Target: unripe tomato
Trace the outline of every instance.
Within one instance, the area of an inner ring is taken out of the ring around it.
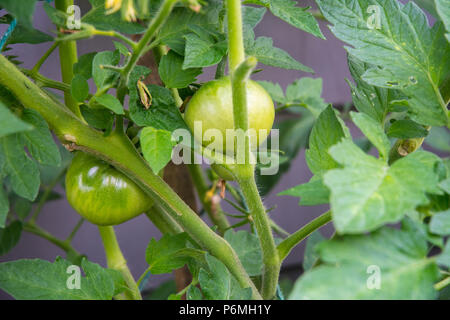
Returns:
[[[78,152],[73,159],[66,176],[66,192],[68,201],[75,210],[82,216],[89,221],[97,225],[117,225],[133,218],[150,209],[153,204],[153,202],[131,179],[107,163],[85,153]]]
[[[192,97],[187,105],[184,118],[191,131],[194,132],[194,125],[195,121],[200,121],[202,125],[203,136],[201,137],[203,146],[207,146],[211,141],[205,139],[204,134],[208,129],[218,129],[222,135],[223,139],[223,147],[220,151],[227,150],[226,143],[226,129],[234,129],[234,123],[231,81],[229,77],[224,77],[220,79],[211,81],[203,85]],[[256,149],[267,137],[273,124],[275,114],[273,101],[265,89],[256,82],[249,80],[247,83],[247,103],[249,127],[250,140],[252,150]],[[228,150],[232,151],[234,150],[228,147]]]

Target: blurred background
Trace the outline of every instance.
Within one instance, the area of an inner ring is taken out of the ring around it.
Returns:
[[[345,78],[350,78],[343,44],[332,35],[324,21],[320,21],[320,27],[327,40],[322,40],[295,28],[267,12],[262,21],[255,29],[256,36],[273,37],[274,46],[284,49],[294,58],[314,70],[314,74],[263,66],[263,71],[254,75],[253,79],[277,82],[285,89],[287,85],[302,77],[319,77],[323,79],[323,99],[339,108],[351,101],[351,94]],[[305,207],[298,207],[298,198],[283,196],[276,196],[278,192],[308,181],[312,175],[305,163],[304,150],[301,150],[291,165],[289,172],[284,175],[276,186],[263,200],[268,208],[275,207],[270,216],[282,227],[289,232],[294,232],[311,220],[327,210],[327,206]],[[118,240],[134,276],[138,278],[147,267],[145,259],[145,248],[152,237],[159,239],[161,234],[144,215],[116,227]],[[38,223],[57,237],[65,238],[79,220],[79,216],[70,206],[65,199],[47,202],[39,217]],[[7,255],[0,257],[0,261],[8,261],[25,258],[39,258],[53,261],[57,255],[64,256],[64,252],[55,246],[34,235],[24,232],[17,246]],[[74,239],[73,245],[80,253],[84,253],[92,261],[106,266],[103,248],[96,226],[85,222]],[[49,43],[34,45],[14,45],[11,52],[24,62],[24,68],[31,68],[49,47]],[[114,50],[111,39],[102,37],[78,42],[79,55],[93,51]],[[284,264],[284,273],[295,277],[300,274],[304,248],[304,243],[293,251]],[[50,78],[60,80],[58,51],[55,51],[46,62],[41,70],[42,74]],[[40,1],[36,7],[35,27],[49,34],[54,34],[55,30],[42,8]],[[155,288],[162,282],[172,277],[172,275],[151,275],[147,284],[148,288]],[[206,81],[212,78],[215,70],[206,70],[205,74],[199,77],[199,81]],[[90,7],[87,0],[76,1],[84,14]],[[323,235],[328,236],[333,232],[332,227],[328,225],[320,230]],[[301,6],[308,5],[316,9],[314,1],[298,1]],[[0,299],[11,298],[5,293],[0,291]],[[225,211],[234,212],[223,201]],[[0,24],[0,34],[4,33],[6,26]],[[350,124],[349,124],[355,136],[359,135]],[[56,189],[63,194],[62,186]]]

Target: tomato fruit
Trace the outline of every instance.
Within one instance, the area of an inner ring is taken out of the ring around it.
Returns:
[[[133,218],[150,209],[153,204],[153,202],[132,180],[109,164],[85,153],[78,152],[73,159],[66,176],[66,195],[69,203],[80,215],[89,221],[97,225],[117,225]]]
[[[222,135],[223,141],[223,147],[220,151],[227,150],[226,141],[226,129],[234,129],[234,123],[231,81],[229,77],[223,77],[223,78],[211,81],[203,85],[192,97],[187,105],[184,118],[191,131],[194,132],[194,125],[195,121],[200,121],[202,125],[202,144],[206,147],[212,141],[205,138],[204,133],[210,129],[218,129]],[[256,82],[249,80],[247,83],[247,103],[250,141],[252,150],[256,149],[267,137],[273,124],[275,113],[273,101],[270,96],[264,88]],[[259,130],[265,130],[265,132]]]

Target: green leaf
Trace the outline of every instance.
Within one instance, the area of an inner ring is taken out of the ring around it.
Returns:
[[[281,49],[273,47],[273,39],[266,37],[260,37],[254,40],[254,36],[253,31],[250,30],[250,36],[247,40],[245,44],[245,50],[247,55],[255,56],[260,63],[267,65],[286,69],[297,70],[308,72],[313,72],[313,70],[297,61],[288,54],[288,53]]]
[[[203,300],[203,297],[201,292],[200,289],[195,286],[191,285],[188,290],[186,296],[187,300]]]
[[[80,278],[80,289],[69,289],[67,285],[75,274],[69,267],[73,266],[70,262],[61,258],[57,258],[54,263],[38,259],[26,259],[2,263],[0,265],[0,287],[5,291],[16,299],[21,300],[111,300],[115,292],[115,282],[108,271],[96,264],[83,259],[82,264],[83,271],[87,275]]]
[[[173,10],[170,16],[159,32],[159,38],[161,43],[167,45],[172,50],[180,55],[183,55],[185,51],[185,35],[192,32],[191,28],[193,25],[200,26],[208,30],[219,31],[219,12],[222,7],[222,3],[219,1],[208,1],[208,5],[203,7],[201,13],[196,13],[190,9],[178,7]]]
[[[443,250],[441,254],[437,257],[437,263],[440,265],[445,266],[448,268],[450,268],[450,241],[448,240],[447,239],[446,245]]]
[[[185,51],[184,55],[185,55],[184,61],[182,65],[183,69],[192,68],[200,68],[214,65],[220,62],[225,54],[226,55],[228,48],[227,40],[222,36],[218,41],[211,36],[207,34],[190,33],[184,36],[186,40]]]
[[[72,80],[71,85],[71,94],[75,99],[76,101],[80,102],[84,102],[87,98],[89,94],[89,86],[86,78],[83,76],[79,74],[75,74]]]
[[[0,163],[4,163],[6,173],[9,177],[13,191],[18,195],[31,201],[35,199],[38,193],[40,184],[40,175],[37,164],[28,157],[25,151],[18,134],[12,134],[6,137],[0,138]]]
[[[439,183],[439,187],[443,190],[448,194],[450,194],[450,177],[444,180]]]
[[[420,138],[428,136],[428,131],[422,126],[411,120],[404,119],[402,120],[398,120],[392,123],[387,132],[388,137],[395,138],[403,139]]]
[[[19,1],[15,0],[0,0],[0,7],[4,8],[18,20],[23,25],[28,28],[32,28],[32,24],[33,16],[35,8],[36,0],[23,0]]]
[[[413,2],[409,2],[405,5],[395,0],[318,0],[317,2],[326,19],[334,25],[331,29],[338,38],[350,44],[354,48],[346,47],[347,51],[362,61],[384,67],[368,69],[362,78],[372,85],[398,89],[408,97],[408,110],[411,118],[421,124],[437,126],[448,124],[448,119],[446,108],[438,89],[443,81],[448,76],[450,68],[450,62],[447,58],[450,54],[450,46],[443,36],[445,27],[440,23],[436,23],[430,30],[424,13]],[[369,6],[378,5],[380,9],[380,25],[369,24],[376,16]]]
[[[337,167],[337,163],[333,159],[328,153],[328,149],[340,141],[345,136],[344,131],[339,120],[338,119],[334,110],[330,105],[319,116],[312,130],[309,140],[309,149],[307,150],[305,155],[308,166],[313,173],[319,175],[329,170]]]
[[[264,16],[266,12],[266,8],[262,7],[258,7],[242,6],[242,14],[243,24],[253,29],[254,28],[260,23]]]
[[[4,228],[7,217],[9,210],[9,200],[7,195],[1,182],[0,183],[0,228]],[[0,161],[1,159],[1,154],[0,156]]]
[[[90,0],[92,6],[91,10],[82,17],[81,22],[93,25],[96,29],[107,31],[113,30],[127,34],[138,34],[144,32],[146,28],[142,26],[138,23],[134,23],[128,22],[122,19],[120,11],[116,12],[112,14],[106,14],[105,4],[104,1]]]
[[[436,213],[433,215],[429,225],[430,232],[440,235],[445,236],[450,235],[450,209],[445,211]]]
[[[447,31],[446,36],[447,40],[450,41],[450,1],[448,0],[435,0],[436,8],[438,14],[444,24]]]
[[[412,231],[394,229],[385,227],[380,230],[369,235],[362,235],[337,237],[329,241],[322,242],[315,247],[324,264],[306,273],[298,279],[289,298],[294,299],[411,299],[433,299],[438,296],[432,285],[439,279],[439,275],[437,266],[433,259],[426,258],[428,250],[426,240],[422,234],[417,234]]]
[[[43,7],[48,17],[49,17],[53,24],[57,25],[56,26],[65,28],[66,27],[67,17],[68,17],[67,13],[57,9],[49,4],[50,3],[44,2]]]
[[[441,151],[450,152],[450,133],[448,129],[444,127],[432,127],[425,141],[425,143],[434,148]]]
[[[149,164],[152,170],[157,175],[167,164],[170,161],[174,144],[172,140],[172,136],[170,132],[165,130],[157,129],[150,127],[145,127],[140,134],[140,141],[144,157]]]
[[[201,269],[199,275],[199,282],[205,299],[210,300],[249,300],[251,297],[251,288],[242,289],[237,281],[230,273],[223,263],[214,257],[207,253],[206,256],[206,260],[209,270]]]
[[[103,65],[117,65],[120,59],[120,55],[118,51],[104,51],[96,54],[93,60],[92,65],[92,75],[95,83],[98,89],[102,88],[106,84],[110,81],[113,76],[117,75],[117,73],[109,69],[104,69],[100,67]]]
[[[5,228],[0,228],[0,256],[7,254],[12,248],[14,248],[20,239],[22,230],[22,223],[18,221],[15,221]]]
[[[417,151],[397,161],[390,167],[383,161],[366,154],[348,139],[332,147],[329,152],[336,161],[344,166],[344,168],[330,170],[324,176],[324,182],[331,192],[331,209],[333,213],[333,221],[338,233],[359,233],[373,230],[386,223],[393,223],[402,219],[406,212],[414,210],[417,206],[428,203],[427,193],[441,193],[437,186],[438,178],[434,170],[434,165],[440,158],[428,152]]]
[[[131,119],[139,126],[147,127],[153,127],[156,129],[166,130],[171,132],[179,128],[183,128],[188,130],[187,126],[183,119],[170,90],[166,88],[154,85],[147,85],[149,91],[152,96],[152,105],[148,110],[141,104],[137,88],[137,82],[139,78],[147,76],[150,72],[148,68],[141,66],[136,66],[131,73],[128,86],[129,90],[129,107]]]
[[[316,245],[326,239],[320,232],[321,231],[316,230],[308,236],[306,243],[305,251],[304,255],[303,264],[303,268],[304,272],[305,272],[311,269],[318,260],[319,256],[315,250]]]
[[[126,45],[122,43],[117,41],[113,41],[114,46],[120,53],[121,54],[126,57],[130,56],[131,53],[130,52]]]
[[[274,83],[267,81],[257,81],[260,85],[264,87],[264,88],[270,95],[273,100],[278,103],[285,104],[286,100],[283,91],[281,87],[278,83]]]
[[[34,159],[40,163],[58,167],[61,163],[61,156],[58,147],[53,138],[46,122],[38,112],[31,109],[25,109],[23,113],[22,119],[34,127],[34,129],[30,131],[25,131],[20,134],[21,139]]]
[[[166,234],[158,241],[152,238],[146,250],[146,260],[149,265],[149,269],[152,274],[157,274],[168,273],[174,270],[182,267],[189,262],[191,258],[198,258],[202,256],[204,252],[200,250],[187,247],[188,235],[185,233],[181,233],[173,235]]]
[[[380,154],[383,159],[387,160],[389,154],[390,146],[390,142],[385,133],[382,125],[372,118],[366,114],[362,113],[350,112],[350,115],[354,123],[369,140],[378,150]]]
[[[105,93],[104,95],[98,96],[95,97],[95,101],[104,107],[114,112],[115,114],[122,115],[124,114],[124,110],[122,105],[118,99],[112,95],[110,94]]]
[[[196,77],[201,73],[201,69],[195,68],[183,69],[183,57],[171,51],[169,51],[167,55],[164,55],[161,59],[160,64],[158,69],[161,79],[168,88],[183,88],[196,81]]]
[[[231,229],[225,232],[224,237],[233,248],[238,256],[245,269],[250,276],[256,276],[261,274],[263,265],[261,248],[259,242],[258,237],[254,234],[248,232],[244,230],[240,230],[236,232]]]
[[[73,65],[73,71],[75,75],[79,75],[84,77],[86,79],[90,79],[92,76],[92,72],[93,66],[92,68],[94,57],[95,57],[97,53],[95,52],[91,52],[93,53],[88,53],[83,55],[79,57],[78,61]]]
[[[18,196],[15,196],[13,201],[13,205],[12,206],[14,211],[17,215],[22,221],[26,219],[31,211],[33,203],[33,202],[30,201],[26,199],[22,198]],[[40,193],[37,198],[38,200],[40,196],[42,196],[42,193]]]
[[[299,29],[307,32],[312,34],[318,38],[325,39],[322,33],[316,20],[311,13],[306,10],[310,9],[308,7],[304,8],[296,7],[297,1],[287,0],[249,0],[245,3],[251,3],[266,6],[274,15],[295,27]]]
[[[295,105],[297,104],[306,108],[317,118],[321,113],[327,106],[327,105],[321,97],[322,93],[322,78],[314,78],[304,77],[295,81],[289,85],[286,90],[286,103]]]
[[[85,105],[81,105],[80,110],[83,117],[88,123],[90,125],[97,129],[104,130],[106,131],[106,133],[110,132],[112,129],[114,118],[113,114],[109,110],[103,109],[94,109],[90,108]]]
[[[438,16],[436,11],[435,0],[414,0],[415,3],[423,9],[427,11],[429,13],[434,17],[436,17]]]
[[[0,138],[7,135],[19,132],[33,129],[33,126],[23,121],[19,118],[14,115],[0,100]]]
[[[24,27],[20,22],[18,24],[9,37],[4,45],[7,46],[13,44],[22,43],[33,44],[37,44],[52,41],[53,39],[51,36],[37,29]]]
[[[278,193],[278,197],[284,195],[298,197],[300,198],[299,203],[300,206],[312,206],[329,203],[330,193],[329,189],[325,186],[322,179],[314,176],[309,182],[302,184]]]
[[[390,105],[389,104],[393,97],[395,90],[391,89],[381,88],[370,85],[361,78],[366,71],[374,67],[372,64],[365,63],[354,56],[348,53],[348,63],[350,72],[356,84],[356,86],[349,82],[348,81],[352,94],[352,99],[355,106],[358,111],[367,114],[380,123],[384,123],[385,118],[389,110]]]

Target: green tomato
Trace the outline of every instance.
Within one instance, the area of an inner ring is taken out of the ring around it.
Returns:
[[[68,201],[73,208],[83,217],[87,220],[97,225],[117,225],[133,218],[150,209],[154,202],[128,177],[107,163],[85,153],[78,152],[73,159],[66,176],[66,193]]]
[[[192,97],[187,105],[184,117],[185,121],[191,130],[195,135],[194,125],[197,120],[202,124],[202,133],[201,142],[205,147],[209,145],[212,139],[205,138],[205,132],[210,129],[217,129],[221,133],[223,140],[223,145],[214,145],[217,151],[234,150],[234,148],[227,148],[226,139],[226,129],[234,130],[234,123],[231,82],[229,77],[224,77],[220,79],[211,81],[203,85]],[[273,125],[275,113],[273,101],[265,89],[256,82],[249,80],[247,83],[247,103],[250,141],[252,150],[256,149],[267,137]],[[195,138],[200,141],[199,137]]]

